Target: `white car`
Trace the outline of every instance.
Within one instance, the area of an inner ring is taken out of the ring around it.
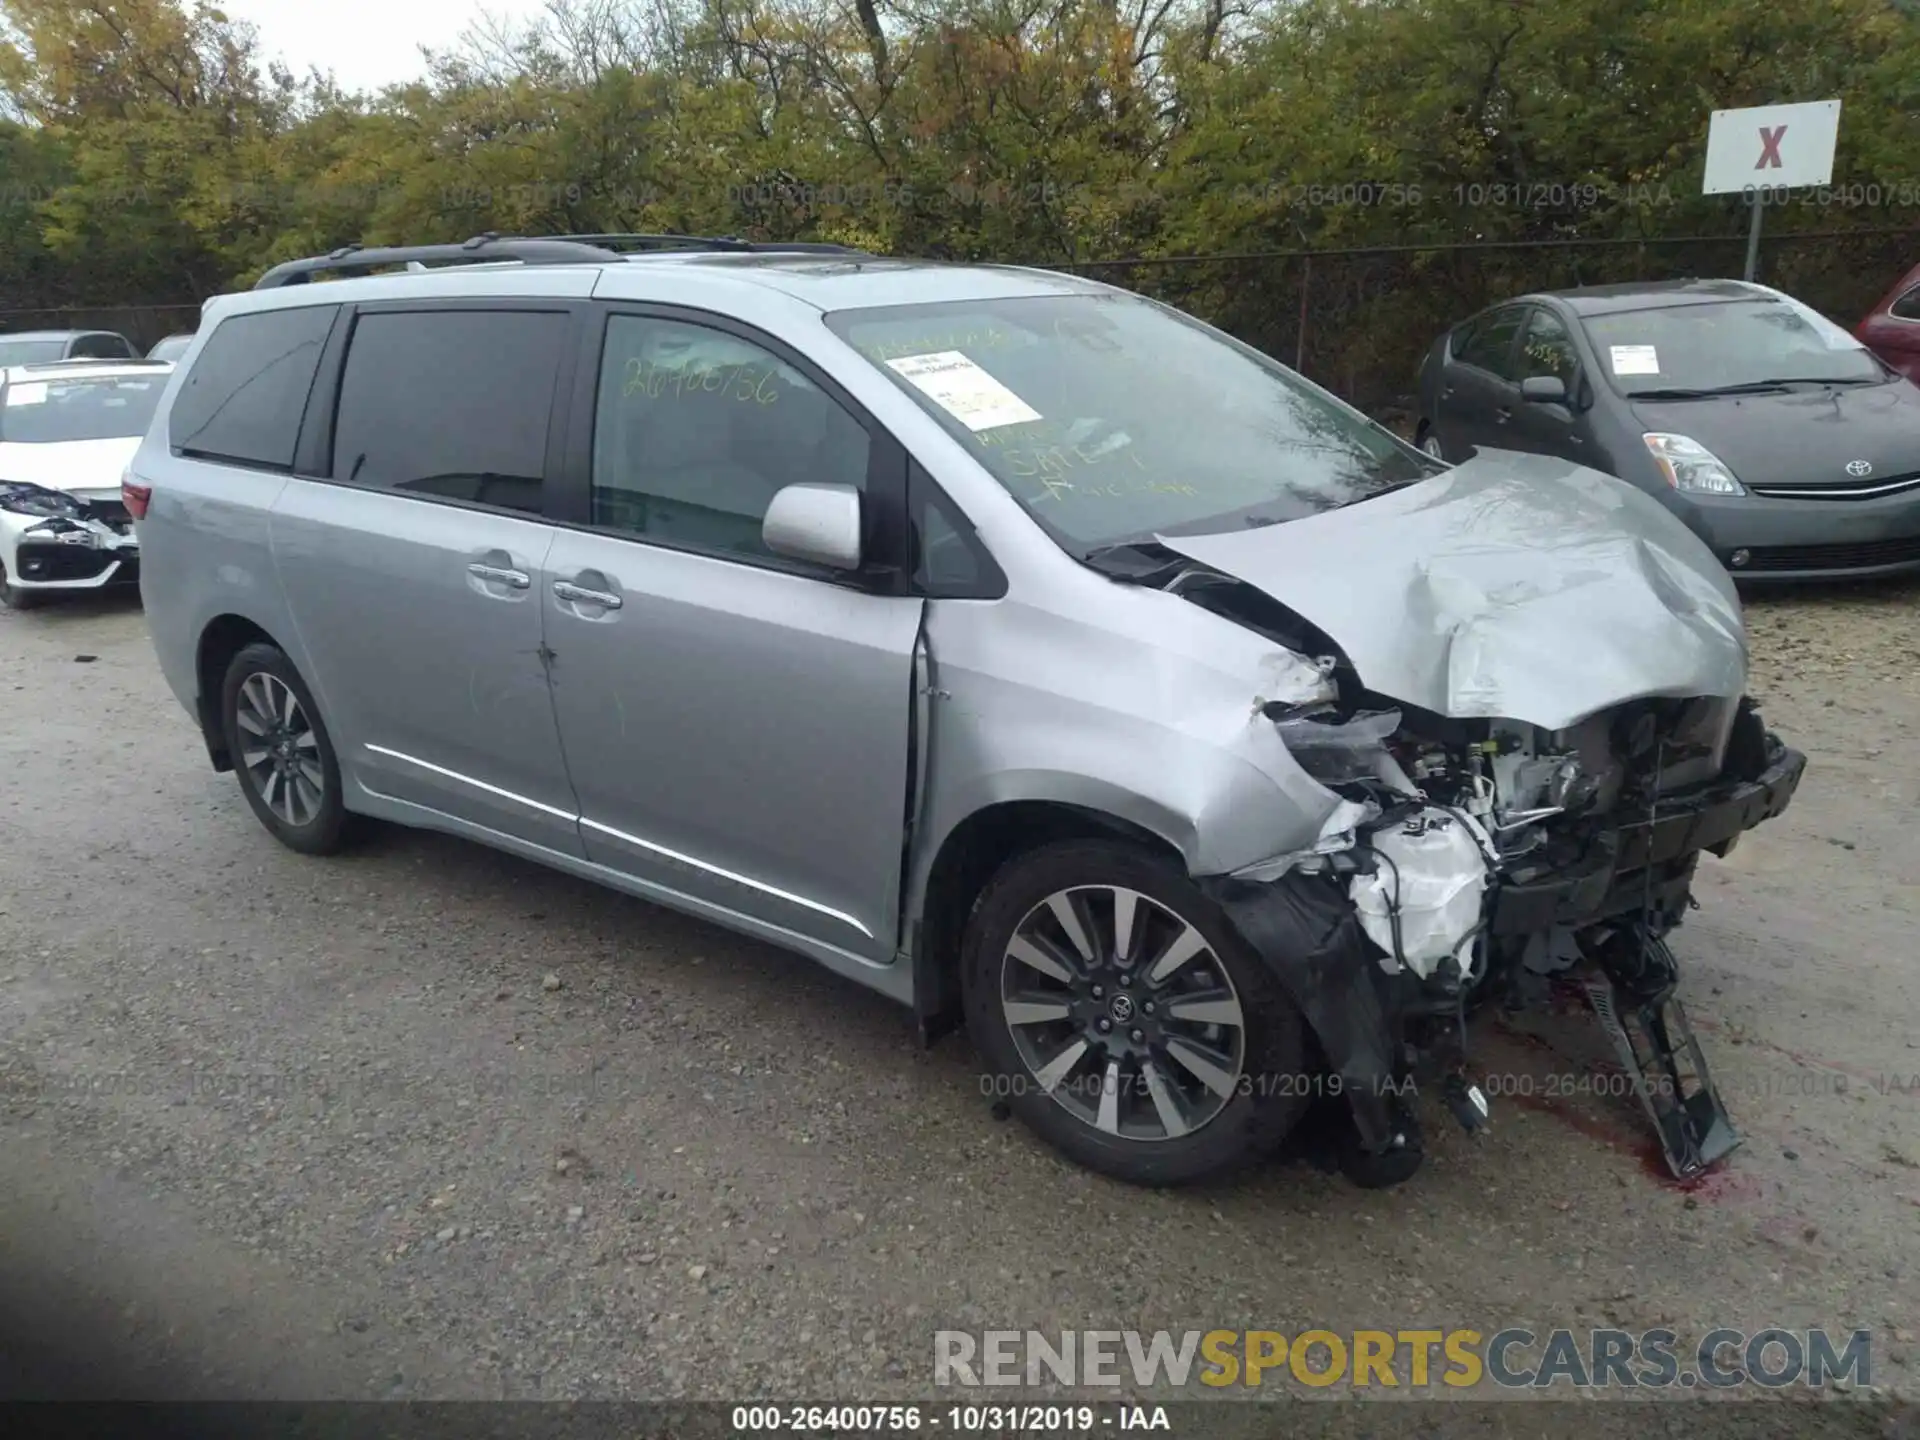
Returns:
[[[55,595],[138,583],[138,545],[119,487],[122,474],[138,447],[174,367],[165,361],[80,361],[0,368],[0,604],[22,609]]]

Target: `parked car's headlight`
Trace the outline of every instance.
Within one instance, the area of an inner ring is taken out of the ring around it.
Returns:
[[[1747,493],[1729,468],[1705,447],[1687,436],[1668,433],[1648,433],[1643,438],[1669,484],[1682,493],[1738,496]]]
[[[85,512],[79,502],[70,495],[28,483],[0,480],[0,509],[20,514],[77,519]]]

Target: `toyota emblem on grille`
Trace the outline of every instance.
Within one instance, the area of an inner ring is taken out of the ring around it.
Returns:
[[[1846,473],[1856,478],[1861,478],[1872,474],[1873,467],[1871,463],[1863,459],[1858,459],[1848,463],[1845,467]]]

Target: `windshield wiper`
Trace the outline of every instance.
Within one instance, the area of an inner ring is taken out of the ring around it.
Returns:
[[[1837,377],[1806,377],[1802,376],[1771,380],[1762,383],[1777,385],[1808,384],[1831,385],[1857,385],[1882,383],[1882,377],[1865,377],[1859,376]]]
[[[1763,380],[1724,386],[1692,388],[1680,387],[1644,389],[1627,392],[1628,399],[1689,400],[1729,395],[1778,392],[1786,389],[1789,382],[1776,380]]]
[[[1731,395],[1781,392],[1801,384],[1830,385],[1880,384],[1876,377],[1823,377],[1797,376],[1769,378],[1718,387],[1645,389],[1628,392],[1629,399],[1686,400]]]

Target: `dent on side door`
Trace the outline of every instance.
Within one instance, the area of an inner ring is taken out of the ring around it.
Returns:
[[[402,496],[296,480],[283,491],[272,518],[276,564],[302,643],[322,681],[343,768],[375,794],[568,853],[578,853],[578,837],[543,665],[538,583],[554,531],[540,520],[453,508]]]

